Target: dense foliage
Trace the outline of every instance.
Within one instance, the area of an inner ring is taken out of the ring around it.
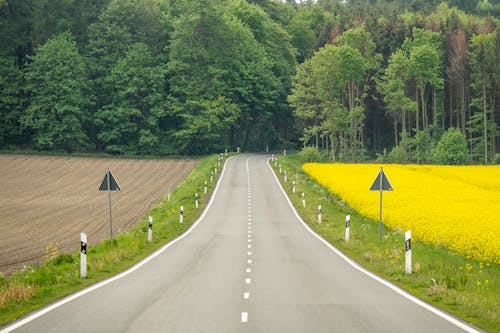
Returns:
[[[315,1],[241,0],[0,0],[0,149],[21,148],[74,151],[101,151],[118,154],[201,154],[228,148],[259,150],[287,145],[313,145],[328,152],[332,160],[359,161],[387,149],[405,163],[433,161],[433,150],[448,128],[458,128],[464,136],[473,161],[487,163],[494,162],[500,146],[499,124],[500,44],[500,0],[484,0],[321,0]]]

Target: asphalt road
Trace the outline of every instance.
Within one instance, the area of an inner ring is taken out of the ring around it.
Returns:
[[[296,217],[267,163],[267,156],[242,155],[229,159],[212,202],[204,216],[191,232],[137,269],[59,306],[32,320],[28,319],[15,332],[235,332],[439,332],[465,332],[462,328],[417,304],[352,266],[309,232]]]

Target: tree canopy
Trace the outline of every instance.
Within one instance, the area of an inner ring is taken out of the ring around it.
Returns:
[[[359,161],[377,156],[405,162],[433,162],[441,137],[451,129],[458,129],[466,141],[471,162],[496,163],[500,149],[500,88],[500,53],[500,0],[347,0],[289,1],[267,0],[70,0],[19,0],[0,2],[0,148],[106,152],[116,154],[202,154],[228,149],[262,150],[313,145],[327,152],[331,160]]]

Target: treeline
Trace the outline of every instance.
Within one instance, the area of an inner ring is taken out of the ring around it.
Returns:
[[[106,152],[118,154],[201,154],[228,148],[259,150],[287,145],[315,145],[328,151],[331,159],[357,161],[380,154],[384,158],[399,161],[429,161],[443,134],[450,128],[458,128],[469,154],[476,161],[491,162],[500,146],[498,131],[500,118],[498,102],[499,61],[498,0],[451,0],[442,3],[436,0],[321,0],[315,1],[233,0],[0,0],[0,148]]]
[[[261,8],[242,0],[221,1],[207,0],[190,1],[146,0],[19,0],[0,2],[0,31],[1,45],[0,72],[0,145],[5,148],[21,146],[43,150],[89,151],[103,151],[111,153],[170,154],[202,154],[227,148],[263,149],[267,146],[277,146],[293,132],[293,117],[286,100],[296,66],[296,49],[292,46],[290,34]]]
[[[289,101],[294,110],[304,145],[312,145],[327,150],[331,160],[358,161],[373,157],[373,153],[377,152],[381,161],[405,163],[413,162],[460,163],[478,162],[485,163],[499,163],[500,88],[500,31],[497,18],[475,16],[442,2],[431,11],[416,13],[394,11],[394,2],[385,2],[372,11],[359,7],[349,7],[355,19],[348,23],[344,21],[346,7],[338,12],[327,6],[328,0],[304,6],[300,11],[315,11],[322,14],[330,24],[328,42],[299,64]]]

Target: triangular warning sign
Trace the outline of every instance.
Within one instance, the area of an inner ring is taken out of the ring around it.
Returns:
[[[99,191],[105,191],[109,190],[114,191],[120,191],[121,189],[117,182],[113,176],[111,170],[108,170],[99,188]],[[108,176],[109,178],[109,183],[108,181]]]
[[[370,188],[370,191],[393,191],[392,185],[391,185],[382,168],[381,168],[379,173]]]

